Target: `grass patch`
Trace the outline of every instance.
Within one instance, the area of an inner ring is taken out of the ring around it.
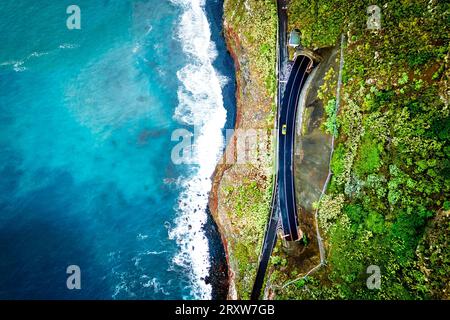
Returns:
[[[372,136],[366,135],[363,139],[358,152],[358,157],[354,167],[357,174],[361,177],[363,177],[369,174],[377,171],[381,165],[381,160],[380,155],[382,148],[382,146],[376,142]]]

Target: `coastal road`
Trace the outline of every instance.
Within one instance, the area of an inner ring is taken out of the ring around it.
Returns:
[[[297,108],[301,92],[314,62],[308,57],[300,54],[295,60],[286,86],[286,90],[279,110],[278,127],[278,171],[276,175],[273,195],[271,204],[269,221],[265,232],[259,264],[251,296],[252,301],[258,299],[260,295],[271,254],[275,246],[277,237],[277,230],[281,222],[283,237],[289,241],[294,241],[299,240],[297,209],[295,195],[293,164],[295,132],[295,127]],[[284,134],[282,128],[285,123],[287,125]]]
[[[278,24],[277,44],[278,48],[277,52],[278,84],[278,93],[277,95],[278,101],[277,109],[279,112],[279,108],[281,104],[281,98],[282,98],[288,74],[287,73],[288,56],[287,41],[287,27],[288,21],[287,8],[288,0],[277,0]]]
[[[259,299],[269,261],[273,250],[275,246],[277,238],[277,231],[279,224],[278,204],[278,200],[276,188],[274,190],[270,211],[270,216],[269,221],[266,227],[259,263],[251,295],[251,300],[255,300]]]
[[[259,299],[271,254],[275,246],[277,238],[277,231],[281,226],[283,239],[290,241],[299,240],[298,222],[293,171],[293,164],[295,133],[295,126],[298,104],[301,92],[311,70],[314,65],[312,60],[304,55],[298,55],[288,76],[287,67],[288,58],[287,41],[287,8],[288,0],[277,0],[278,17],[277,56],[277,77],[278,81],[277,108],[277,126],[278,132],[276,138],[276,163],[273,192],[269,218],[264,237],[257,273],[251,295],[252,300]]]
[[[296,241],[300,239],[296,201],[295,197],[294,174],[293,170],[295,131],[297,108],[301,91],[308,77],[310,71],[313,65],[313,61],[308,57],[304,55],[299,55],[295,60],[288,80],[279,111],[278,128],[278,191],[280,210],[280,215],[283,232],[283,237],[288,241]]]
[[[269,220],[265,232],[258,268],[251,295],[251,300],[256,300],[259,298],[263,284],[270,257],[275,246],[277,238],[277,231],[279,224],[279,210],[278,187],[278,161],[275,159],[275,165],[274,182],[271,206]],[[277,0],[278,27],[277,36],[277,119],[279,119],[279,111],[284,90],[287,70],[288,53],[287,46],[287,0]],[[276,148],[278,148],[278,142],[275,142]]]

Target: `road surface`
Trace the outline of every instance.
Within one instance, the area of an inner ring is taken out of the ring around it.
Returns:
[[[296,241],[300,239],[300,235],[298,229],[298,220],[295,193],[293,165],[296,116],[300,93],[308,77],[313,61],[308,57],[300,54],[295,60],[288,80],[279,111],[278,128],[278,192],[280,207],[280,214],[284,238],[289,241]]]
[[[281,225],[283,238],[289,241],[299,240],[298,223],[293,171],[293,164],[295,133],[295,126],[298,102],[303,87],[313,66],[313,62],[309,57],[301,55],[296,58],[289,75],[287,69],[288,54],[287,45],[287,6],[288,0],[277,0],[278,15],[277,68],[278,85],[277,104],[277,154],[274,189],[271,204],[269,221],[265,232],[259,264],[251,296],[252,300],[259,299],[269,261],[277,239],[277,230]],[[283,135],[283,124],[286,129]]]
[[[279,219],[278,182],[278,164],[275,160],[276,164],[274,182],[275,180],[270,210],[270,214],[264,237],[257,273],[251,295],[251,300],[257,300],[260,296],[269,260],[276,243],[277,237],[277,230],[279,223]],[[287,44],[287,4],[288,0],[277,0],[278,23],[277,44],[277,91],[277,120],[279,117],[279,111],[284,90],[284,83],[286,76],[288,55]],[[275,143],[275,144],[278,149],[278,143]]]

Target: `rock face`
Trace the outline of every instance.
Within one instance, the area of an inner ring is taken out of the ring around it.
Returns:
[[[235,132],[229,142],[222,160],[217,166],[214,174],[209,206],[213,217],[219,228],[227,256],[229,279],[228,299],[247,299],[254,275],[247,267],[256,268],[262,236],[262,232],[255,230],[253,234],[244,228],[253,225],[257,216],[239,214],[235,203],[242,203],[241,207],[249,206],[248,199],[241,198],[251,196],[251,193],[236,191],[244,184],[248,182],[258,195],[264,195],[270,184],[269,178],[271,173],[270,128],[274,125],[270,118],[273,113],[273,98],[268,95],[266,87],[252,61],[252,57],[248,50],[248,41],[244,36],[242,30],[234,30],[227,18],[227,12],[225,12],[224,33],[229,51],[235,61],[237,86],[236,99],[236,117]],[[247,129],[254,129],[266,137],[259,137],[257,150],[261,150],[262,143],[268,152],[258,152],[251,163],[236,163],[238,149],[240,150],[236,132]],[[247,243],[244,251],[243,243]],[[226,6],[228,1],[224,1]]]

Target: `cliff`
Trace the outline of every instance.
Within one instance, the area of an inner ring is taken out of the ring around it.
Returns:
[[[387,1],[381,9],[382,23],[380,30],[366,29],[367,7],[361,2],[291,0],[289,7],[289,29],[298,28],[301,32],[303,46],[312,49],[336,47],[340,34],[345,34],[347,41],[343,49],[345,60],[343,69],[339,113],[336,106],[337,82],[332,59],[323,71],[320,87],[315,90],[318,101],[305,106],[305,138],[316,138],[320,132],[320,139],[311,139],[311,145],[304,144],[295,160],[303,166],[296,171],[299,205],[318,210],[319,225],[327,248],[326,264],[315,273],[305,276],[304,269],[317,260],[312,236],[308,229],[302,244],[306,250],[279,246],[275,249],[269,268],[270,298],[287,299],[411,299],[448,298],[449,253],[446,227],[450,210],[450,120],[448,104],[449,52],[446,19],[448,11],[443,3],[435,1],[415,1],[411,2]],[[274,95],[275,89],[276,8],[273,0],[225,0],[224,30],[229,50],[234,57],[237,73],[237,129],[259,129],[257,143],[242,143],[241,131],[235,134],[228,146],[224,160],[216,169],[210,201],[212,214],[219,227],[226,247],[230,273],[229,299],[248,299],[252,286],[271,198],[272,156],[270,135],[275,113]],[[335,135],[334,152],[331,161],[332,176],[324,197],[317,204],[302,198],[315,191],[306,189],[305,179],[315,175],[314,148],[323,143],[323,133]],[[381,288],[372,289],[367,284],[369,266],[379,267],[382,272]],[[251,162],[235,162],[242,153],[257,154]]]
[[[229,51],[235,61],[237,88],[237,110],[235,132],[227,147],[224,157],[215,171],[210,199],[210,209],[221,233],[227,255],[230,277],[229,299],[248,299],[256,270],[258,258],[268,212],[271,190],[272,155],[270,137],[275,107],[274,103],[276,16],[275,4],[270,1],[247,1],[225,0],[224,33]],[[242,161],[243,152],[249,157]],[[252,137],[246,140],[248,132]]]

